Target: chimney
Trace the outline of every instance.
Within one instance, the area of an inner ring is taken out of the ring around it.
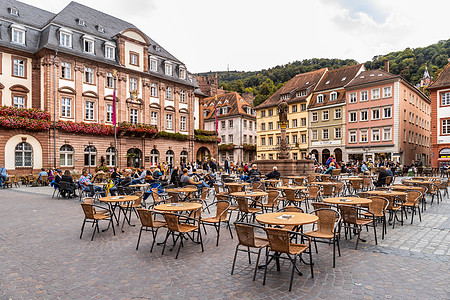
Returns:
[[[389,72],[389,60],[385,60],[384,65],[385,71],[388,72]]]

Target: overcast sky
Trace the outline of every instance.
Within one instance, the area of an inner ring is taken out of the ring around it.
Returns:
[[[422,47],[450,37],[448,22],[448,11],[450,7],[450,1],[446,0],[281,0],[274,1],[264,0],[230,0],[224,1],[200,0],[77,0],[79,2],[132,23],[143,31],[176,57],[185,63],[191,72],[219,71],[226,70],[228,65],[230,70],[257,70],[308,58],[353,58],[360,62],[370,60],[373,56],[412,47]],[[71,0],[22,0],[22,1],[56,13],[60,11]]]

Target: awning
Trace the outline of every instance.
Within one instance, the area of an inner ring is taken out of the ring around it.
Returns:
[[[438,161],[450,161],[450,158],[438,158]]]

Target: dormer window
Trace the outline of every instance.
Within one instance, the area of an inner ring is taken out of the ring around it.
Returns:
[[[91,36],[85,35],[83,37],[83,51],[86,53],[94,54],[94,43],[95,39]]]
[[[330,93],[330,101],[338,100],[337,99],[337,92],[334,92]]]
[[[61,28],[59,31],[59,42],[60,46],[71,48],[72,46],[72,31],[67,29]]]
[[[297,92],[296,97],[302,97],[307,95],[307,91],[305,90],[301,90],[303,91]]]
[[[26,29],[20,25],[12,24],[11,27],[11,41],[14,43],[18,44],[25,45],[25,35]]]
[[[7,10],[9,10],[9,14],[16,16],[19,16],[19,12],[17,8],[13,7],[11,7]]]
[[[165,65],[165,74],[171,76],[172,76],[172,64],[168,62],[166,62]]]
[[[104,27],[101,25],[97,25],[97,31],[103,33],[105,32],[105,27]]]
[[[86,27],[86,23],[85,20],[79,18],[78,20],[77,18],[77,23],[79,26],[83,26]]]
[[[180,67],[179,71],[179,75],[180,79],[186,79],[186,70],[184,68]]]
[[[150,71],[157,72],[157,59],[155,58],[150,58]]]
[[[324,95],[320,94],[322,95],[318,95],[317,98],[317,103],[323,103],[324,99]]]
[[[137,66],[139,66],[139,54],[135,52],[130,51],[130,65]]]
[[[115,53],[116,47],[114,43],[110,42],[106,42],[105,45],[105,58],[113,60],[115,59]]]
[[[281,96],[281,100],[286,100],[290,98],[290,95],[288,94],[284,94],[282,95]]]

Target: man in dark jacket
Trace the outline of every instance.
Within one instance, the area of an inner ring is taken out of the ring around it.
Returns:
[[[281,175],[279,171],[278,171],[276,166],[274,166],[273,169],[273,171],[267,174],[266,175],[267,179],[279,179]]]
[[[376,187],[380,187],[386,183],[386,178],[392,175],[387,171],[387,167],[383,166],[382,166],[379,174],[377,182],[375,183]]]

